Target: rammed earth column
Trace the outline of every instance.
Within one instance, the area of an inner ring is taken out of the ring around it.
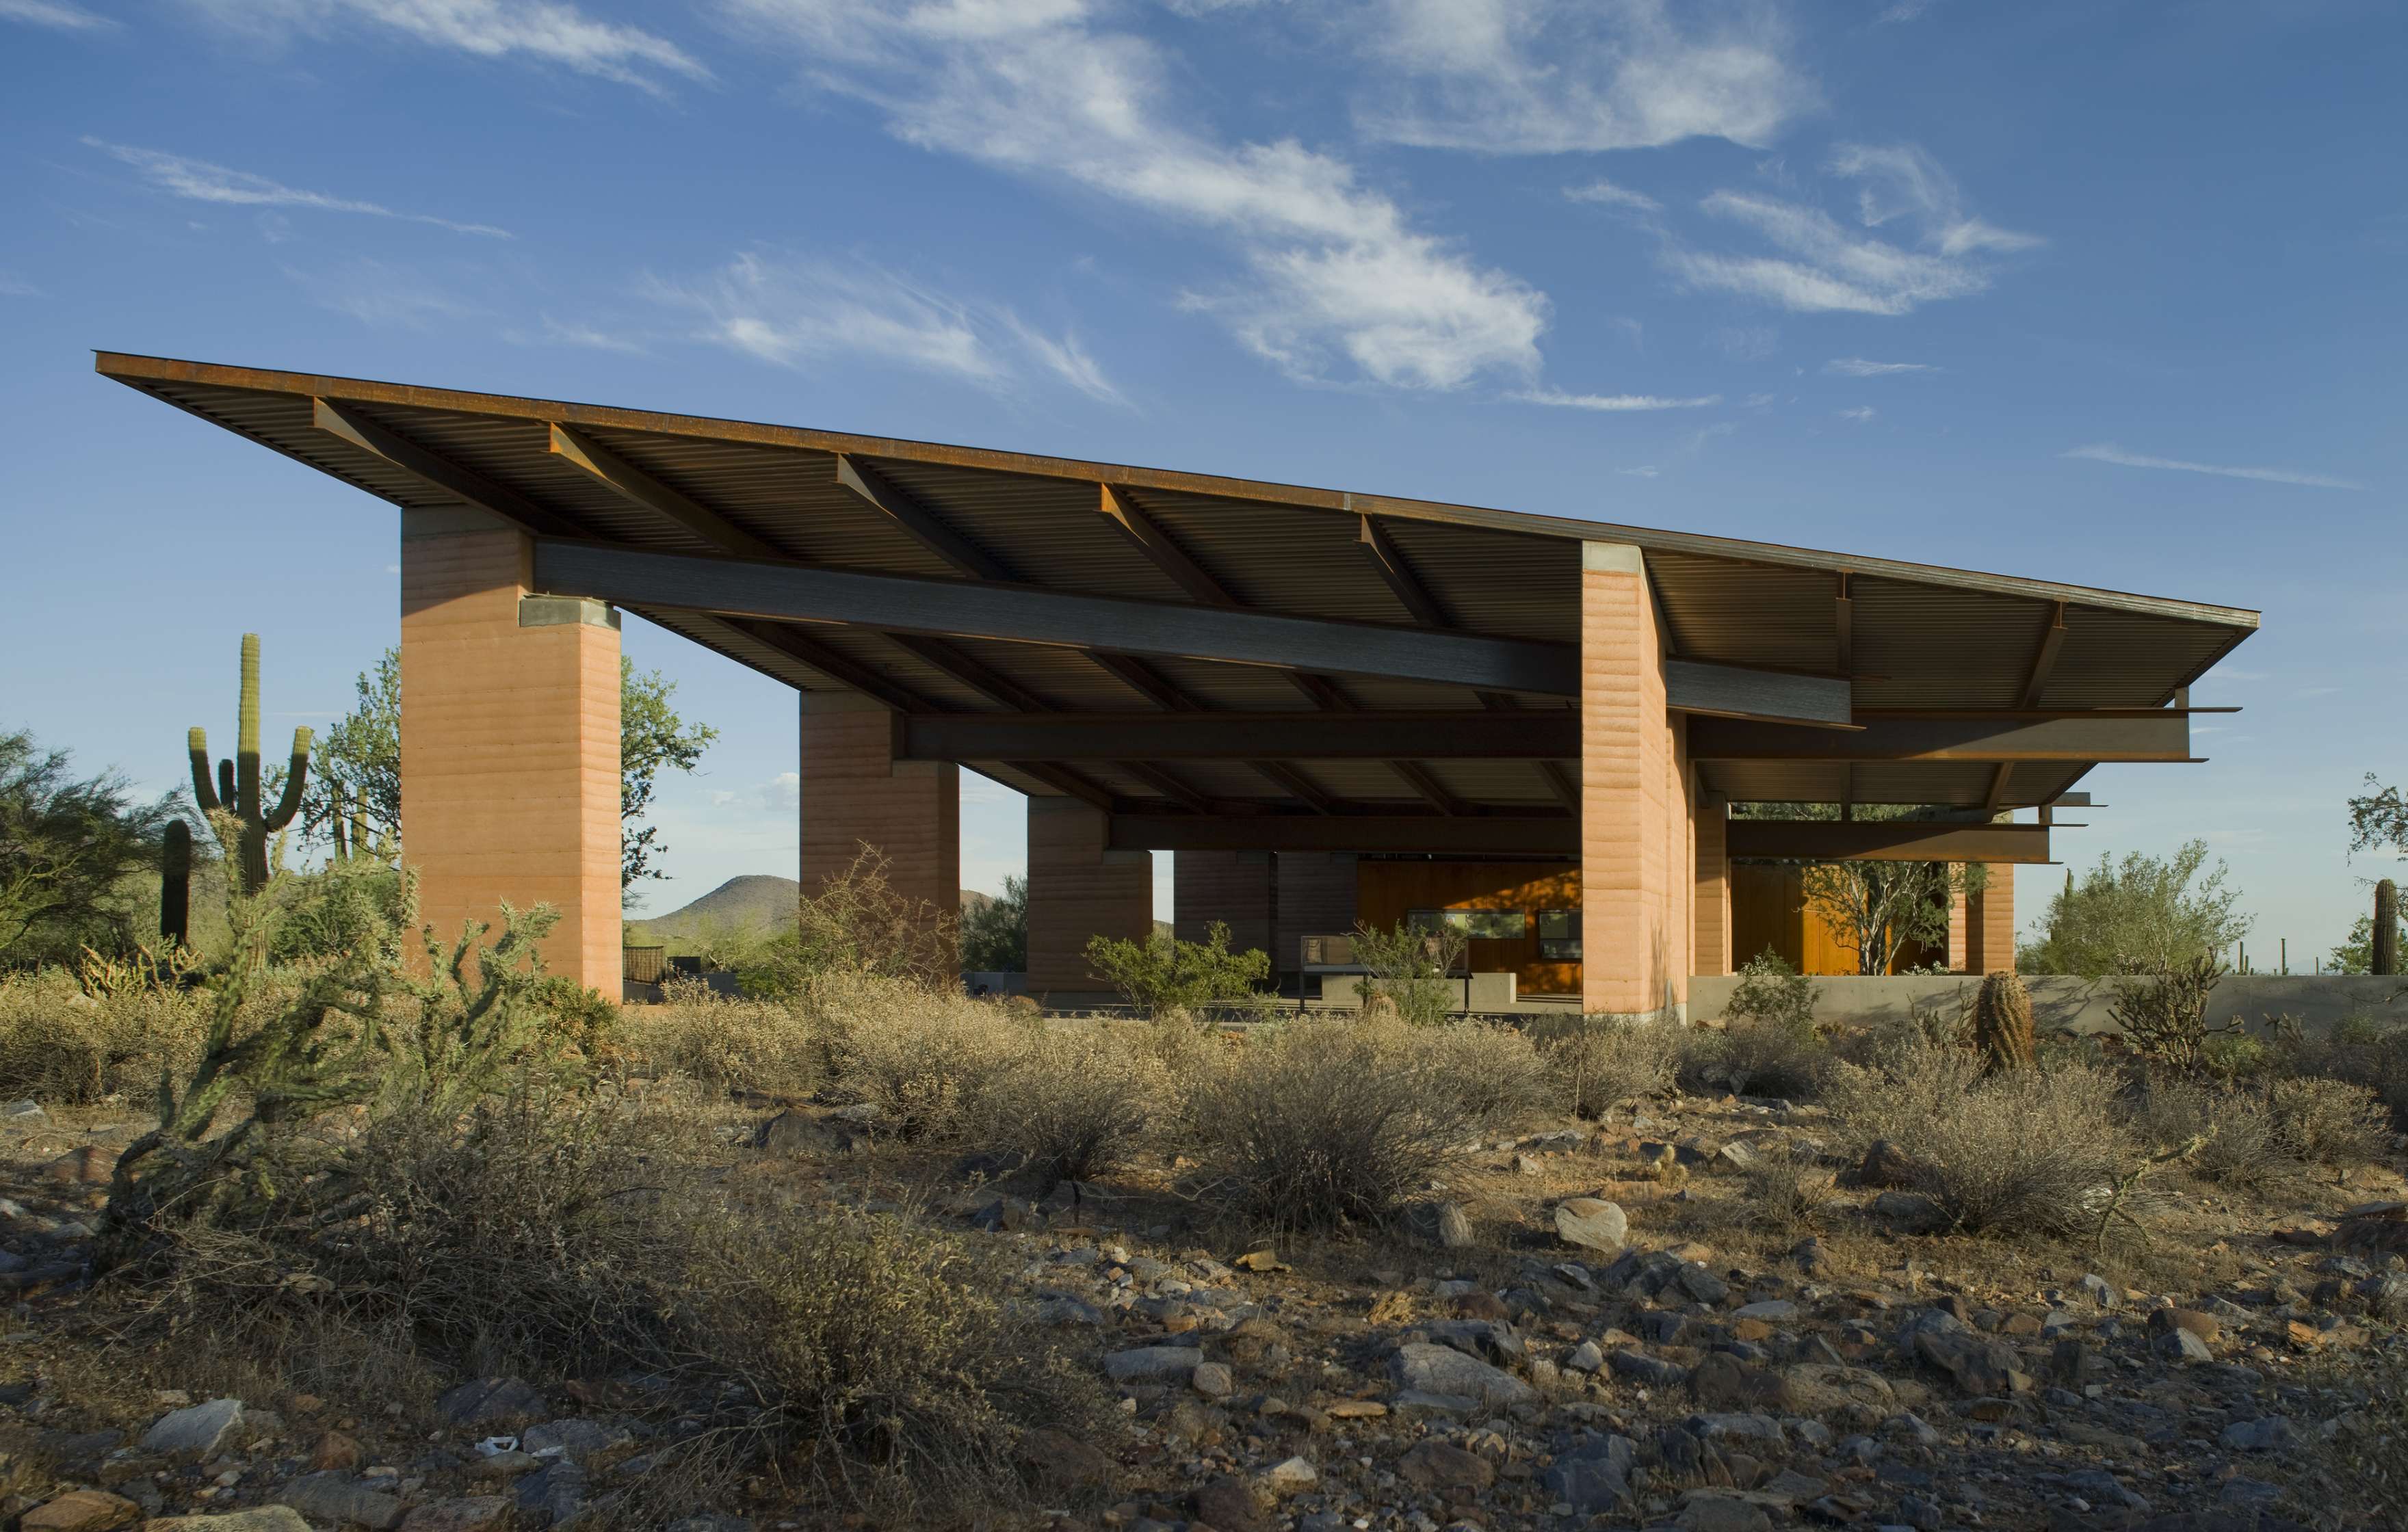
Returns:
[[[543,949],[548,967],[616,1001],[620,995],[623,938],[620,868],[620,640],[618,613],[603,602],[529,594],[530,543],[525,535],[484,511],[464,507],[403,510],[401,544],[401,762],[403,855],[421,876],[421,917],[449,942],[471,918],[499,927],[503,901],[522,909],[548,901],[562,916]]]
[[[1696,848],[1694,898],[1694,974],[1710,976],[1727,975],[1733,971],[1730,863],[1727,849],[1727,803],[1721,795],[1698,793],[1693,835]]]
[[[805,897],[818,894],[828,879],[852,866],[867,845],[886,860],[885,876],[895,892],[948,918],[957,918],[960,899],[959,767],[952,763],[899,761],[896,758],[896,714],[869,697],[849,693],[805,693],[801,697],[799,770],[800,881]]]
[[[1153,930],[1152,852],[1109,849],[1106,813],[1084,802],[1065,796],[1033,795],[1027,799],[1028,990],[1032,995],[1094,993],[1106,987],[1090,970],[1084,951],[1095,935],[1144,942]]]
[[[1588,1013],[1648,1019],[1684,1014],[1692,956],[1696,849],[1683,723],[1668,711],[1664,668],[1666,644],[1640,549],[1627,545],[1589,541],[1582,545],[1580,699],[1582,752],[1583,1009]]]

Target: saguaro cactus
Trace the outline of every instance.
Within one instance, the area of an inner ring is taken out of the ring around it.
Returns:
[[[288,770],[280,800],[272,810],[263,809],[259,717],[260,645],[257,634],[245,634],[241,646],[237,751],[234,759],[219,761],[213,791],[205,728],[196,725],[189,731],[188,743],[195,799],[223,841],[229,833],[221,815],[236,821],[226,853],[236,866],[244,893],[257,895],[268,882],[267,838],[289,825],[300,805],[307,774],[312,733],[307,725],[295,729]]]
[[[2370,969],[2375,975],[2395,975],[2399,972],[2398,932],[2398,890],[2394,881],[2386,879],[2376,883],[2372,923]]]
[[[1975,1007],[1975,1041],[1992,1070],[2021,1068],[2034,1065],[2036,1053],[2029,996],[2020,979],[2012,971],[1990,972],[1982,982]]]
[[[163,838],[160,928],[161,937],[178,947],[188,945],[192,842],[190,827],[181,818],[168,822]]]

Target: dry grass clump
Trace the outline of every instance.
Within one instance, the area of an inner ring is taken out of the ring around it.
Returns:
[[[1619,1103],[1668,1091],[1674,1084],[1681,1034],[1670,1024],[1658,1022],[1628,1022],[1601,1017],[1582,1017],[1571,1021],[1542,1023],[1533,1030],[1544,1068],[1553,1081],[1557,1104],[1573,1116],[1596,1119]]]
[[[2382,1156],[2390,1142],[2389,1115],[2376,1091],[2365,1085],[2332,1079],[2299,1078],[2272,1081],[2267,1089],[2267,1106],[2279,1139],[2299,1157],[2346,1173]]]
[[[1803,1099],[1820,1095],[1835,1061],[1829,1048],[1809,1029],[1775,1019],[1736,1018],[1720,1031],[1700,1027],[1680,1032],[1677,1077],[1683,1088],[1701,1095],[1727,1091],[1735,1095]]]
[[[1985,1233],[2069,1235],[2097,1227],[2116,1179],[2134,1154],[2119,1109],[2120,1081],[2111,1071],[2071,1061],[1985,1075],[1985,1060],[1977,1052],[1926,1044],[1909,1044],[1869,1070],[1842,1066],[1834,1092],[1838,1119],[1856,1143],[1885,1138],[1905,1153],[1915,1167],[1915,1189],[1930,1196],[1957,1228]]]
[[[2215,1088],[2183,1079],[2161,1078],[2149,1081],[2131,1111],[2131,1126],[2143,1145],[2159,1153],[2197,1143],[2185,1163],[2191,1173],[2202,1181],[2238,1190],[2260,1190],[2295,1175],[2303,1167],[2286,1143],[2265,1096],[2258,1092]]]
[[[1166,1023],[1135,1024],[1083,1018],[1031,1024],[1017,1052],[1009,1058],[980,1095],[964,1129],[972,1146],[1004,1154],[1052,1182],[1091,1180],[1128,1162],[1166,1100],[1171,1075],[1153,1046],[1154,1032]]]
[[[996,1300],[994,1274],[979,1272],[961,1240],[909,1224],[833,1208],[801,1220],[738,1213],[701,1224],[682,1270],[688,1322],[710,1349],[699,1369],[729,1402],[715,1426],[745,1441],[748,1460],[771,1464],[814,1501],[852,1508],[890,1523],[939,1524],[1028,1504],[1014,1459],[1023,1429],[1042,1424],[1084,1432],[1102,1425],[1102,1392],[1089,1372],[1074,1367],[1042,1335],[1009,1319]]]
[[[703,984],[669,985],[670,998],[666,1005],[624,1007],[607,1046],[629,1071],[657,1076],[678,1075],[712,1093],[754,1092],[790,1097],[807,1096],[823,1084],[829,1067],[825,1037],[802,1009],[774,1001],[735,998],[715,994]]]
[[[1464,1019],[1433,1026],[1416,1027],[1395,1038],[1396,1044],[1422,1057],[1458,1105],[1477,1124],[1510,1127],[1526,1119],[1545,1105],[1551,1094],[1545,1061],[1526,1033],[1514,1026]]]
[[[1384,1219],[1429,1181],[1480,1124],[1437,1049],[1419,1045],[1438,1031],[1387,1022],[1301,1018],[1257,1029],[1246,1045],[1205,1065],[1188,1081],[1180,1110],[1185,1137],[1202,1166],[1210,1195],[1238,1214],[1283,1228],[1327,1227]]]
[[[847,973],[824,976],[814,988],[810,1009],[826,1034],[838,1090],[878,1107],[880,1130],[916,1139],[948,1140],[957,1138],[982,1115],[981,1099],[1028,1049],[1039,1024],[996,1002],[968,997],[956,986],[945,987],[867,974]]]
[[[1833,1175],[1812,1155],[1786,1144],[1764,1150],[1747,1167],[1743,1176],[1745,1211],[1751,1224],[1784,1238],[1801,1235],[1815,1226],[1834,1192]]]
[[[171,988],[132,986],[96,997],[86,995],[67,970],[56,968],[0,979],[0,1097],[32,1097],[51,1103],[89,1103],[122,1094],[147,1099],[156,1091],[162,1069],[181,1075],[197,1056],[208,1023],[207,1004],[190,993]]]
[[[2408,1133],[2408,1024],[2355,1015],[2344,1019],[2321,1037],[2291,1036],[2277,1048],[2277,1064],[2286,1073],[2344,1081],[2374,1089],[2391,1113],[2394,1127]]]

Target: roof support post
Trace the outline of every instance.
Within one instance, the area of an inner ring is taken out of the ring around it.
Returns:
[[[1649,1019],[1685,1014],[1693,927],[1689,909],[1694,879],[1687,831],[1689,795],[1682,781],[1666,683],[1666,640],[1640,549],[1630,545],[1591,542],[1582,547],[1579,690],[1582,749],[1580,848],[1582,869],[1583,1011]]]
[[[800,697],[799,804],[800,832],[799,879],[806,897],[816,895],[868,849],[884,857],[886,880],[897,894],[928,910],[949,936],[959,907],[959,768],[954,764],[897,759],[897,716],[876,700],[850,693],[805,693]]]
[[[1027,799],[1028,988],[1033,995],[1092,993],[1107,987],[1087,963],[1086,947],[1096,935],[1144,943],[1153,933],[1153,858],[1149,849],[1113,849],[1110,838],[1111,815],[1068,797],[1032,796]]]

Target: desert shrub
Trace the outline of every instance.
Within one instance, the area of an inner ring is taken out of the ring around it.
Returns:
[[[963,917],[961,934],[961,966],[968,971],[1026,972],[1027,923],[1027,886],[1025,878],[1007,875],[1003,881],[1003,893],[968,911]]]
[[[835,1209],[808,1219],[732,1216],[701,1225],[681,1280],[708,1359],[699,1370],[719,1379],[752,1459],[778,1464],[817,1499],[895,1522],[949,1525],[1026,1505],[1014,1458],[1023,1429],[1042,1425],[1090,1432],[1104,1421],[1100,1387],[1039,1334],[1009,1319],[995,1297],[996,1274],[980,1270],[961,1240],[891,1220]]]
[[[1784,1237],[1798,1235],[1815,1225],[1834,1191],[1833,1175],[1811,1154],[1785,1144],[1765,1148],[1743,1171],[1743,1203],[1750,1224]]]
[[[623,1008],[607,1045],[625,1070],[653,1076],[678,1075],[712,1093],[755,1092],[791,1097],[805,1096],[820,1087],[829,1068],[825,1036],[804,1009],[779,1002],[724,996],[696,982],[665,986],[671,998],[662,1005]]]
[[[1915,1166],[1915,1189],[1931,1196],[1956,1226],[1981,1233],[2068,1235],[2098,1227],[2108,1193],[2134,1153],[2117,1110],[2120,1081],[2113,1072],[2092,1066],[2059,1062],[1985,1075],[1982,1055],[1967,1050],[1913,1043],[1869,1070],[1842,1066],[1832,1095],[1837,1120],[1855,1142],[1888,1138]]]
[[[1543,1107],[1551,1094],[1545,1062],[1528,1036],[1513,1025],[1464,1020],[1413,1032],[1398,1045],[1425,1057],[1439,1084],[1476,1124],[1510,1126]]]
[[[2296,1024],[2277,1028],[2271,1067],[2283,1073],[2344,1081],[2373,1089],[2391,1113],[2395,1128],[2408,1132],[2408,1024],[2358,1015],[2344,1018],[2322,1036],[2307,1037]]]
[[[818,892],[799,901],[796,925],[781,929],[741,957],[738,979],[747,994],[772,997],[809,996],[824,980],[840,981],[854,976],[910,981],[932,989],[958,983],[957,910],[913,899],[895,888],[887,876],[887,858],[865,844],[851,865],[823,881]]]
[[[1369,1010],[1384,1000],[1405,1023],[1419,1025],[1435,1025],[1443,1022],[1455,1004],[1459,993],[1448,977],[1467,961],[1468,937],[1454,925],[1423,926],[1402,922],[1388,929],[1359,923],[1351,935],[1354,958],[1369,971],[1360,987],[1363,1005]]]
[[[1009,1155],[1052,1182],[1091,1180],[1127,1162],[1162,1105],[1169,1075],[1151,1044],[1154,1033],[1176,1024],[1137,1024],[1082,1019],[1031,1025],[1018,1049],[1003,1061],[989,1087],[981,1093],[964,1128],[971,1146]]]
[[[1207,1064],[1187,1082],[1181,1107],[1184,1135],[1199,1163],[1207,1190],[1240,1215],[1282,1227],[1327,1227],[1384,1219],[1428,1181],[1478,1125],[1430,1050],[1412,1047],[1398,1024],[1301,1018],[1259,1028],[1239,1048]]]
[[[822,975],[809,1010],[828,1039],[837,1090],[878,1107],[881,1129],[913,1138],[951,1141],[979,1117],[981,1098],[1027,1047],[1039,1023],[995,1002],[968,997],[955,984],[930,986],[910,980],[856,973]]]
[[[1532,1031],[1562,1110],[1580,1118],[1598,1118],[1617,1103],[1670,1090],[1674,1081],[1681,1033],[1669,1023],[1631,1022],[1600,1016],[1539,1023]]]
[[[156,1091],[163,1071],[178,1077],[189,1070],[200,1049],[208,1013],[203,996],[179,988],[135,983],[90,995],[64,968],[0,978],[0,1097],[33,1097],[50,1103],[91,1103],[120,1095],[147,1101]]]
[[[1229,927],[1224,923],[1211,923],[1204,942],[1181,941],[1167,930],[1157,929],[1140,942],[1097,936],[1091,939],[1084,953],[1092,970],[1144,1015],[1160,1018],[1175,1011],[1198,1012],[1211,1008],[1258,1008],[1264,998],[1257,992],[1271,971],[1269,955],[1258,949],[1231,952]]]
[[[1713,1070],[1733,1095],[1793,1098],[1811,1097],[1818,1094],[1832,1060],[1828,1048],[1811,1032],[1801,1033],[1790,1027],[1767,1021],[1739,1021],[1727,1026],[1714,1052]]]
[[[279,873],[263,895],[275,904],[268,954],[271,963],[286,966],[306,966],[376,948],[410,918],[408,880],[399,870],[369,857],[334,863],[320,871]]]
[[[1794,968],[1770,946],[1741,966],[1740,979],[1726,1006],[1726,1018],[1730,1021],[1761,1023],[1800,1035],[1812,1035],[1817,997],[1812,979]]]
[[[2206,1019],[2213,992],[2226,970],[2212,952],[2177,961],[2158,959],[2127,961],[2109,1009],[2129,1047],[2143,1059],[2160,1067],[2197,1069],[2211,1034]]]
[[[2389,1115],[2373,1089],[2349,1081],[2311,1077],[2275,1081],[2267,1087],[2267,1103],[2279,1141],[2301,1158],[2345,1172],[2378,1159],[2389,1145]]]
[[[2191,1147],[2186,1163],[2191,1173],[2203,1181],[2238,1189],[2259,1190],[2297,1174],[2302,1167],[2278,1132],[2274,1117],[2262,1093],[2215,1088],[2186,1079],[2162,1075],[2148,1081],[2134,1106],[2129,1124],[2143,1146],[2159,1153]]]

